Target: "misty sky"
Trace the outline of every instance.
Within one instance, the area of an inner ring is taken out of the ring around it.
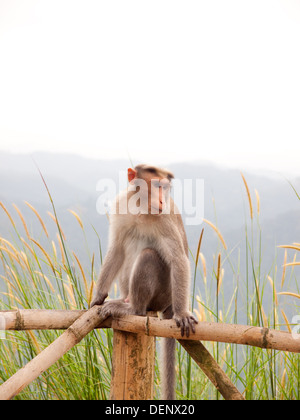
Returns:
[[[75,153],[97,158],[132,158],[137,161],[156,163],[203,159],[237,167],[267,168],[278,171],[300,173],[300,0],[180,0],[119,0],[0,0],[0,150],[19,152],[46,151]]]

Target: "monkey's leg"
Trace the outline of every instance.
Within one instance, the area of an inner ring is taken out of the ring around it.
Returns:
[[[155,250],[150,248],[145,248],[140,254],[135,263],[131,275],[129,285],[129,303],[134,310],[135,315],[146,315],[147,310],[158,311],[162,311],[170,305],[169,299],[170,301],[171,292],[169,286],[169,269]]]
[[[157,252],[153,249],[145,248],[140,254],[134,264],[129,282],[129,294],[125,301],[109,301],[104,304],[103,311],[105,311],[105,315],[120,316],[129,314],[136,315],[145,316],[148,309],[157,310],[161,310],[165,308],[160,307],[161,292],[162,286],[159,280],[163,269],[163,264]],[[153,307],[149,307],[151,303]]]
[[[161,392],[163,400],[175,400],[175,358],[176,340],[171,338],[162,338],[162,344],[161,351],[162,349],[161,360],[161,364],[162,392]],[[173,315],[172,306],[169,306],[166,311],[162,313],[163,319],[172,319]]]

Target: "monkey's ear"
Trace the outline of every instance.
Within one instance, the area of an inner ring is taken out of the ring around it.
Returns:
[[[137,172],[138,171],[133,170],[135,169],[129,168],[128,169],[128,181],[130,182],[134,179],[136,178]]]

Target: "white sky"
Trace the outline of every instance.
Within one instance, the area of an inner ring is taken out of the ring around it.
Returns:
[[[129,154],[134,160],[154,163],[204,159],[238,167],[264,168],[300,174],[300,0],[135,0],[0,0],[0,149],[26,153],[38,150],[74,153],[97,158],[127,158]]]

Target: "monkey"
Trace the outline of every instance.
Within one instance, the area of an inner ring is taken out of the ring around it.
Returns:
[[[174,177],[173,173],[168,170],[145,164],[141,164],[128,169],[128,189],[120,193],[116,198],[109,216],[109,240],[108,249],[95,290],[91,306],[102,305],[101,309],[106,316],[120,316],[128,314],[145,316],[147,311],[156,311],[161,313],[163,319],[174,319],[177,325],[181,330],[181,335],[189,336],[191,331],[195,334],[195,325],[199,322],[189,310],[190,266],[188,255],[188,244],[182,218],[170,195],[171,182]],[[162,338],[162,399],[169,400],[175,399],[175,339]],[[121,294],[121,299],[105,301],[112,283],[118,276]]]

